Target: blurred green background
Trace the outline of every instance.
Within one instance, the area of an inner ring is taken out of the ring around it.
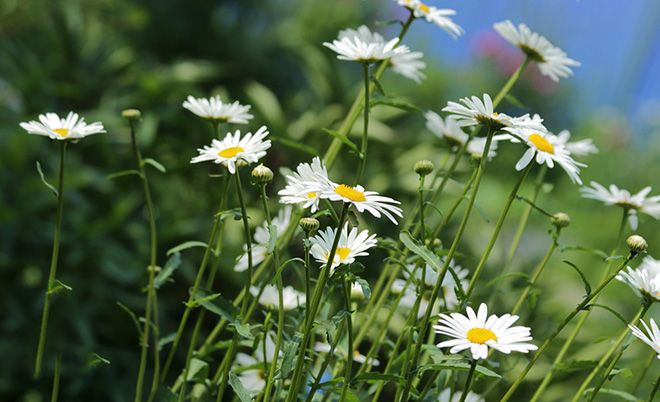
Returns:
[[[158,212],[159,264],[164,264],[166,250],[186,240],[206,240],[220,189],[219,180],[208,176],[213,167],[188,164],[191,157],[212,138],[211,127],[180,106],[187,95],[206,96],[214,92],[252,105],[255,116],[248,129],[267,124],[276,141],[265,162],[275,171],[311,159],[310,155],[288,147],[276,138],[299,141],[323,153],[331,139],[321,129],[338,125],[359,88],[360,67],[337,61],[320,43],[334,38],[338,29],[402,18],[402,10],[391,1],[161,0],[3,0],[0,9],[0,401],[47,401],[50,378],[30,380],[54,226],[55,198],[41,182],[35,166],[39,160],[49,181],[56,182],[58,146],[44,137],[27,135],[17,124],[43,113],[77,111],[89,121],[101,120],[109,133],[91,137],[69,148],[59,278],[74,290],[56,297],[49,334],[47,373],[52,372],[54,350],[63,350],[62,401],[130,401],[140,352],[132,321],[115,303],[120,302],[141,314],[148,248],[140,183],[130,176],[109,180],[107,175],[133,167],[127,127],[120,117],[120,110],[134,106],[144,113],[138,136],[145,156],[161,161],[167,173],[149,172]],[[633,92],[654,60],[639,54],[644,66],[603,78],[602,87],[616,79],[619,97],[634,94],[632,102],[607,107],[582,93],[596,88],[579,78],[601,73],[608,66],[592,57],[607,48],[605,41],[577,47],[573,42],[565,46],[571,57],[585,62],[573,78],[554,85],[531,70],[512,91],[526,108],[506,104],[502,107],[510,113],[539,112],[554,132],[568,127],[576,138],[592,137],[602,152],[587,159],[583,179],[616,184],[636,192],[644,186],[660,184],[657,177],[660,155],[657,92]],[[499,19],[507,18],[507,6],[523,19],[513,0],[492,14],[476,6],[449,1],[441,5],[457,8],[457,20],[469,33],[449,46],[450,39],[435,27],[416,21],[405,43],[427,54],[427,79],[420,85],[389,73],[381,82],[388,94],[404,97],[421,108],[439,111],[449,99],[498,90],[510,73],[516,50],[483,35]],[[366,186],[405,202],[405,211],[413,210],[416,182],[411,166],[422,157],[441,162],[448,149],[425,129],[423,115],[384,107],[375,109]],[[565,211],[574,222],[562,235],[562,243],[606,250],[612,247],[620,212],[580,198],[576,187],[556,168],[538,204],[552,212]],[[513,169],[521,149],[503,144],[485,179],[459,260],[468,269],[476,264],[506,196],[517,177]],[[584,268],[595,282],[605,265],[594,255],[567,251],[556,255],[545,274],[540,301],[525,320],[537,335],[545,333],[554,325],[547,315],[561,317],[581,298],[582,284],[561,259],[569,259]],[[162,333],[173,332],[201,253],[196,249],[186,251],[174,285],[166,285],[160,293]],[[547,219],[534,213],[514,266],[529,271],[542,256],[549,241]],[[593,343],[595,338],[620,331],[620,323],[610,315],[596,310],[579,340],[577,359],[593,358],[608,342]],[[230,298],[245,280],[230,269],[243,241],[241,236],[226,236],[227,246],[222,258],[219,290]],[[486,282],[502,262],[523,204],[515,204],[479,291],[487,298]],[[630,318],[639,302],[625,285],[613,284],[603,300]],[[638,232],[649,240],[651,256],[660,244],[656,220],[643,216]],[[352,177],[355,156],[343,151],[331,175],[335,178]],[[549,389],[548,400],[559,400],[578,385],[579,378],[565,378]],[[366,219],[369,228],[383,236],[397,237],[396,228],[386,222]],[[453,182],[439,207],[446,209],[461,189]],[[553,32],[565,32],[574,26],[555,14]],[[88,368],[85,363],[94,352],[112,362]],[[654,35],[631,36],[651,43],[639,52],[657,48],[659,42]],[[510,296],[491,308],[502,315],[516,298]],[[256,226],[262,219],[252,190],[251,215]],[[385,251],[375,251],[365,265],[379,267]],[[631,347],[637,356],[647,356],[651,351],[636,343]],[[580,8],[596,12],[600,4],[582,0]],[[529,378],[542,376],[547,366],[543,360]],[[455,178],[461,183],[471,167],[466,163]],[[284,185],[281,175],[271,187],[272,194]],[[641,363],[624,357],[634,373]],[[651,0],[639,3],[658,13]],[[379,24],[387,34],[398,28]],[[300,245],[292,245],[290,253],[300,253]],[[469,19],[475,13],[493,18]],[[451,240],[452,226],[442,238]]]

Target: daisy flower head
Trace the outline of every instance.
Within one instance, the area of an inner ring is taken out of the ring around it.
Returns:
[[[436,402],[459,402],[463,394],[462,390],[453,392],[450,388],[445,388],[439,395]],[[484,402],[485,400],[483,397],[477,394],[470,391],[464,400],[464,402]]]
[[[655,301],[660,301],[660,277],[655,270],[650,270],[642,264],[636,270],[628,266],[626,271],[623,271],[615,277],[620,281],[629,285],[638,296]]]
[[[652,257],[647,255],[642,261],[637,269],[642,269],[647,271],[653,276],[660,276],[660,260],[657,260]]]
[[[199,155],[191,159],[191,163],[197,163],[207,161],[211,161],[217,164],[221,164],[225,166],[231,174],[235,174],[238,167],[247,164],[254,163],[266,155],[266,150],[270,148],[271,144],[271,140],[263,140],[268,136],[269,132],[266,126],[261,126],[256,133],[248,133],[241,138],[240,130],[236,130],[233,135],[230,131],[222,140],[214,139],[211,145],[198,149]]]
[[[463,33],[463,29],[449,18],[455,15],[457,11],[450,9],[442,9],[430,6],[419,0],[395,0],[398,4],[407,8],[412,12],[415,18],[423,18],[428,22],[436,25],[448,33],[455,39]]]
[[[323,189],[329,189],[333,186],[329,179],[326,167],[319,157],[314,157],[311,163],[302,163],[297,166],[296,171],[286,177],[287,184],[285,188],[279,191],[280,203],[289,204],[302,204],[302,208],[309,208],[312,213],[317,212],[320,199],[319,195]]]
[[[634,195],[627,190],[620,188],[613,184],[607,188],[597,182],[591,181],[589,187],[584,187],[580,189],[583,197],[586,198],[598,200],[608,205],[616,205],[625,209],[628,214],[628,221],[632,229],[636,230],[638,226],[638,213],[644,213],[656,219],[660,219],[660,196],[647,197],[653,188],[647,186]]]
[[[251,105],[242,105],[237,101],[230,103],[224,103],[219,95],[209,98],[197,98],[190,96],[183,102],[182,106],[199,117],[217,122],[223,122],[237,124],[247,124],[249,120],[254,116],[248,113],[251,108]]]
[[[573,74],[571,67],[575,67],[580,66],[580,63],[568,57],[566,53],[554,45],[544,37],[530,30],[528,26],[522,23],[516,27],[510,20],[507,20],[494,24],[494,29],[504,38],[509,42],[518,47],[525,53],[527,57],[537,63],[540,71],[544,75],[550,77],[553,81],[558,82],[560,78],[566,78]]]
[[[263,306],[272,309],[277,309],[279,304],[279,299],[278,288],[274,285],[266,285],[260,295],[259,294],[260,288],[255,286],[250,287],[250,293],[255,297],[259,296],[258,302]],[[291,286],[287,286],[283,288],[283,307],[285,311],[289,311],[295,309],[301,305],[304,305],[306,298],[305,294],[296,290]]]
[[[386,43],[382,36],[369,30],[366,26],[360,26],[357,30],[349,29],[341,31],[336,39],[331,43],[326,41],[322,44],[338,54],[337,58],[341,60],[352,61],[356,61],[364,63],[371,63],[389,59],[397,55],[408,53],[409,49],[403,45],[398,45],[399,39],[395,38]]]
[[[633,335],[641,340],[652,348],[658,354],[656,358],[660,359],[660,329],[652,317],[649,322],[651,323],[650,328],[642,319],[641,321],[646,331],[646,333],[638,327],[634,325],[629,324],[629,328],[631,329]]]
[[[419,83],[427,77],[421,70],[426,69],[426,64],[423,60],[424,53],[415,50],[414,52],[404,53],[394,55],[390,60],[390,64],[392,71],[404,77],[412,80],[419,84]]]
[[[252,246],[252,259],[253,267],[263,262],[268,255],[268,244],[270,239],[270,235],[267,222],[265,222],[255,230],[254,239]],[[282,236],[288,227],[291,220],[292,208],[288,206],[279,211],[277,216],[274,217],[271,222],[274,227],[275,225],[277,236],[278,238]],[[244,253],[237,258],[234,267],[234,271],[238,272],[242,272],[248,269],[248,264],[247,245],[244,245]]]
[[[357,228],[353,228],[349,230],[348,224],[346,224],[341,232],[339,240],[331,267],[331,271],[340,265],[351,264],[354,262],[356,257],[369,255],[367,250],[375,246],[377,243],[375,234],[369,235],[368,229],[359,232]],[[311,255],[323,266],[327,265],[337,229],[328,227],[310,239],[312,244],[310,251]]]
[[[480,160],[484,153],[487,139],[483,137],[476,137],[469,142],[467,146],[467,152],[473,159]],[[491,142],[488,153],[487,158],[488,162],[497,155],[497,147],[498,141],[494,139]]]
[[[469,140],[469,135],[465,133],[457,123],[456,120],[450,118],[444,119],[439,115],[432,111],[427,111],[424,115],[426,122],[426,128],[439,138],[444,139],[453,146],[458,146],[462,145]]]
[[[517,163],[515,169],[519,171],[526,167],[534,160],[540,165],[545,164],[550,168],[554,167],[555,163],[559,165],[568,175],[572,182],[582,184],[579,174],[581,167],[587,166],[574,160],[564,144],[555,136],[549,133],[528,128],[505,128],[505,130],[514,135],[506,134],[497,137],[498,140],[507,139],[515,143],[523,141],[528,148]]]
[[[575,141],[570,142],[571,134],[569,130],[563,130],[556,135],[558,140],[563,143],[566,148],[572,155],[579,156],[585,156],[598,153],[598,148],[594,144],[592,139],[586,139]]]
[[[78,140],[90,135],[106,132],[102,122],[96,122],[87,125],[84,119],[74,112],[69,112],[65,118],[60,118],[56,113],[49,113],[38,115],[39,121],[20,122],[20,126],[30,134],[35,134],[45,136],[55,140]]]
[[[341,184],[332,183],[331,187],[322,190],[320,197],[328,199],[332,201],[340,201],[351,204],[361,213],[367,211],[376,218],[380,218],[382,214],[395,224],[397,224],[395,216],[402,217],[402,209],[396,206],[401,203],[389,197],[382,196],[378,193],[374,191],[366,191],[361,185],[352,186]]]
[[[476,96],[461,98],[458,103],[451,101],[442,110],[451,114],[450,118],[455,120],[458,126],[462,127],[478,125],[480,124],[488,127],[495,131],[510,125],[511,117],[502,113],[498,113],[494,111],[493,103],[491,97],[487,94],[483,94],[483,100]]]
[[[437,344],[438,348],[450,347],[450,353],[454,354],[470,348],[473,359],[486,359],[490,347],[506,354],[513,352],[527,353],[538,348],[534,345],[527,342],[532,340],[530,328],[521,326],[512,326],[519,317],[515,315],[506,314],[500,317],[493,315],[488,316],[487,307],[483,302],[475,315],[473,308],[467,307],[467,316],[459,313],[441,314],[439,324],[434,326],[436,333],[454,338]]]

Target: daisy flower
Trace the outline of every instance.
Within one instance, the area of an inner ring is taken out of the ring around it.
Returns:
[[[402,218],[402,209],[396,206],[401,203],[389,197],[381,196],[376,191],[366,191],[362,186],[358,185],[354,187],[344,184],[340,184],[332,183],[332,187],[321,189],[320,197],[329,199],[332,201],[341,201],[352,204],[360,213],[367,211],[377,219],[384,215],[395,224],[398,224],[394,215]]]
[[[352,228],[350,231],[347,223],[341,232],[337,248],[335,253],[334,260],[331,266],[331,270],[342,264],[350,264],[354,262],[356,257],[368,255],[367,250],[375,246],[377,243],[375,234],[369,235],[368,230],[364,230],[359,233],[357,228]],[[317,235],[310,239],[312,244],[310,251],[311,255],[319,262],[326,266],[336,234],[336,229],[328,227],[324,231],[320,231]]]
[[[577,141],[569,142],[571,134],[569,130],[563,130],[556,135],[558,141],[564,144],[566,148],[572,155],[579,156],[585,156],[598,153],[598,148],[594,144],[592,139],[585,139]]]
[[[549,77],[556,82],[561,78],[570,77],[573,73],[570,67],[575,67],[580,66],[580,63],[568,57],[566,53],[559,48],[555,46],[544,37],[530,30],[527,25],[520,23],[517,28],[511,21],[508,20],[494,24],[494,29],[509,42],[518,47],[532,60],[536,62],[542,74]]]
[[[319,195],[320,193],[319,189],[331,188],[332,184],[328,178],[327,170],[324,164],[319,157],[314,157],[311,163],[302,163],[298,165],[295,172],[285,177],[288,185],[277,193],[280,197],[280,203],[289,204],[302,204],[302,208],[309,208],[312,213],[317,212],[320,199]]]
[[[452,390],[446,387],[439,395],[436,402],[460,402],[462,395],[462,391],[458,391],[452,392]],[[467,402],[484,402],[485,400],[483,397],[470,391],[466,397],[464,401]]]
[[[202,118],[220,122],[224,122],[238,124],[247,124],[249,120],[254,117],[248,113],[251,108],[251,105],[242,105],[237,101],[230,103],[223,103],[219,95],[209,98],[196,98],[192,96],[188,96],[187,100],[183,102],[182,106],[196,115]]]
[[[368,360],[368,364],[374,367],[378,367],[380,365],[380,361],[374,358],[367,359],[366,355],[362,355],[359,351],[355,350],[352,355],[352,361],[362,364],[366,363]],[[320,342],[316,342],[314,346],[314,351],[322,353],[328,353],[331,351],[331,347],[328,343]],[[346,350],[336,347],[334,353],[345,360],[347,355]]]
[[[302,305],[304,305],[306,297],[304,293],[298,291],[291,286],[287,286],[283,288],[283,306],[285,311],[290,311]],[[265,285],[260,297],[258,301],[262,306],[273,309],[277,309],[279,305],[279,296],[277,286],[273,285]],[[259,287],[253,286],[250,289],[250,293],[256,298],[259,294]]]
[[[468,144],[466,149],[468,153],[472,158],[477,159],[481,159],[484,153],[485,148],[487,139],[483,137],[476,137],[471,140]],[[498,142],[495,138],[492,138],[487,157],[489,161],[496,156],[497,152]]]
[[[390,66],[394,72],[404,77],[412,80],[419,84],[419,83],[427,77],[421,70],[426,69],[426,64],[423,60],[424,53],[417,51],[413,51],[415,52],[403,53],[395,55],[390,59]]]
[[[504,134],[506,135],[498,136],[498,140],[507,139],[515,143],[523,141],[528,148],[514,168],[519,171],[527,167],[534,159],[539,165],[546,164],[549,168],[553,168],[556,162],[566,173],[574,183],[583,184],[579,176],[580,168],[587,166],[574,160],[564,144],[555,136],[549,133],[527,128],[505,128],[505,130],[514,135]]]
[[[268,255],[268,245],[270,237],[267,222],[265,222],[255,230],[254,241],[252,245],[252,254],[253,266],[260,264]],[[292,208],[288,206],[278,212],[278,215],[272,219],[272,223],[276,228],[277,238],[281,237],[284,233],[290,222],[291,218]],[[234,271],[241,272],[247,270],[248,266],[247,246],[244,244],[244,253],[237,258],[234,267]]]
[[[637,214],[640,212],[648,215],[656,219],[660,219],[660,196],[647,197],[653,188],[647,186],[637,193],[633,194],[612,184],[607,188],[596,182],[592,181],[589,187],[584,187],[580,189],[583,197],[601,201],[607,205],[616,205],[625,209],[628,214],[628,221],[632,229],[636,231],[638,224],[638,218]]]
[[[426,122],[426,128],[439,138],[444,139],[452,145],[457,146],[463,145],[467,141],[469,140],[469,135],[464,132],[454,119],[449,118],[443,120],[441,116],[432,111],[427,111],[424,115]]]
[[[331,43],[325,42],[322,44],[338,54],[337,58],[341,60],[354,61],[365,63],[371,63],[388,59],[401,54],[408,53],[409,49],[403,45],[398,46],[399,39],[395,38],[386,43],[380,34],[372,32],[365,26],[360,26],[357,30],[349,29],[340,31],[338,38]]]
[[[220,140],[214,139],[211,145],[197,150],[200,154],[192,159],[190,163],[197,163],[205,161],[212,161],[217,164],[225,165],[231,174],[236,174],[236,168],[246,164],[254,163],[266,155],[266,150],[270,148],[271,144],[271,140],[264,140],[269,133],[266,126],[262,126],[255,134],[248,133],[241,138],[240,130],[236,130],[234,134],[228,133],[224,139]]]
[[[438,348],[451,347],[450,353],[454,354],[470,348],[473,359],[486,359],[490,347],[508,355],[512,351],[525,353],[537,349],[537,346],[526,342],[532,340],[530,328],[521,326],[511,326],[519,317],[515,315],[506,314],[501,317],[494,315],[488,316],[486,304],[482,303],[476,314],[472,308],[467,308],[467,316],[459,313],[451,313],[450,315],[440,314],[439,325],[434,325],[436,332],[454,338],[437,344]]]
[[[49,113],[38,115],[39,121],[20,122],[20,126],[30,134],[35,134],[45,136],[55,140],[77,140],[93,134],[102,133],[106,132],[101,122],[96,122],[89,124],[85,123],[84,118],[73,112],[69,112],[66,118],[60,118],[56,113]]]
[[[646,256],[642,261],[638,268],[639,269],[643,269],[649,272],[651,275],[656,276],[660,275],[660,260],[657,260],[650,256]]]
[[[457,11],[450,9],[442,9],[431,6],[428,5],[419,0],[395,0],[398,4],[407,8],[412,11],[415,18],[424,18],[427,22],[432,23],[444,30],[454,38],[456,38],[464,32],[462,28],[451,20],[450,16],[454,16]]]
[[[239,372],[238,376],[243,386],[250,394],[255,395],[263,391],[266,384],[266,378],[263,366],[264,358],[263,349],[264,351],[264,344],[260,343],[253,356],[240,352],[236,356],[236,363],[238,367],[244,367],[248,368]],[[266,362],[271,362],[275,349],[275,345],[272,339],[270,332],[266,338],[265,345],[266,354],[265,358]]]
[[[658,354],[657,358],[660,359],[660,329],[652,317],[650,320],[651,327],[647,326],[647,325],[642,319],[641,321],[646,331],[646,333],[639,328],[635,326],[630,324],[628,325],[632,332],[632,334],[654,349],[654,351]]]
[[[632,269],[631,267],[627,267],[627,271],[623,271],[615,277],[620,281],[630,286],[637,295],[643,298],[649,298],[655,301],[660,301],[660,277],[655,270],[649,270],[648,267],[642,264],[636,269]]]
[[[531,117],[527,114],[519,117],[512,117],[502,113],[495,112],[491,97],[487,94],[483,94],[483,100],[476,96],[463,98],[459,100],[460,103],[449,101],[446,107],[441,110],[452,114],[448,117],[455,120],[458,126],[462,127],[478,125],[480,124],[489,127],[494,130],[498,130],[504,127],[517,128],[526,128],[547,131],[543,125],[543,121],[538,114]]]

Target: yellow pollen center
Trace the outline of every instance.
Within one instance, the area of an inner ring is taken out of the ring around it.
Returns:
[[[317,197],[317,193],[315,192],[308,192],[306,195],[308,199],[312,199]]]
[[[236,156],[237,154],[245,151],[243,147],[238,146],[234,146],[236,147],[230,147],[218,152],[218,156],[225,158],[230,158]]]
[[[430,10],[429,6],[423,3],[420,3],[419,6],[419,10],[424,13],[426,14],[430,12]]]
[[[554,146],[544,137],[539,134],[535,133],[528,136],[528,138],[534,145],[538,150],[542,151],[547,153],[554,154],[555,150]]]
[[[59,135],[59,136],[64,137],[68,136],[70,130],[66,128],[59,128],[51,130],[53,131]]]
[[[484,328],[471,328],[467,333],[467,338],[470,342],[478,344],[484,344],[490,340],[497,340],[495,333],[488,329]]]
[[[493,118],[498,118],[499,116],[499,112],[493,112],[492,115]]]
[[[363,202],[367,200],[364,193],[350,186],[342,184],[336,187],[334,191],[339,195],[348,199],[354,202]]]
[[[338,247],[336,250],[336,255],[339,256],[340,260],[343,260],[347,258],[351,250],[350,248],[346,247]]]

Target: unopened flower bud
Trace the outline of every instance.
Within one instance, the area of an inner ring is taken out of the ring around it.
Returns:
[[[365,299],[365,295],[363,291],[362,286],[359,284],[354,282],[351,286],[350,296],[352,300],[363,300]]]
[[[136,121],[140,119],[141,118],[141,114],[140,110],[136,109],[126,109],[121,112],[122,118],[123,118],[129,121]]]
[[[566,215],[568,214],[561,212],[557,212],[559,213],[554,214],[551,219],[552,224],[558,228],[559,229],[564,228],[570,225],[571,221],[569,215]]]
[[[434,166],[432,162],[428,160],[421,160],[417,162],[416,162],[414,166],[414,171],[420,176],[425,176],[429,174],[434,170]]]
[[[301,218],[299,222],[300,227],[309,235],[313,234],[319,228],[320,224],[318,220],[314,218],[304,217],[306,218]]]
[[[648,245],[646,241],[643,237],[637,235],[633,235],[629,237],[626,241],[632,255],[635,255],[645,251],[647,249]]]
[[[254,182],[258,184],[262,184],[269,183],[273,178],[273,172],[267,167],[261,164],[253,168],[251,175]]]

